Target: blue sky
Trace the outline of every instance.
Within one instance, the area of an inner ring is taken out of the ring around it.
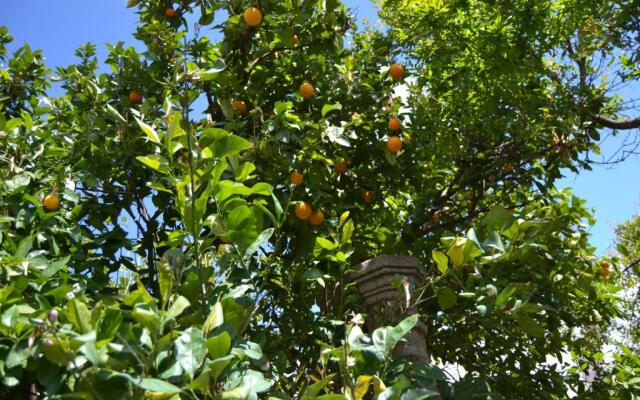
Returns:
[[[27,42],[33,49],[43,49],[49,67],[68,64],[74,62],[74,50],[80,45],[89,41],[97,44],[99,57],[103,60],[106,53],[104,43],[114,43],[118,41],[131,42],[137,19],[135,12],[126,8],[126,0],[2,0],[2,11],[0,15],[0,24],[8,27],[15,40],[10,51]],[[640,211],[640,157],[634,156],[623,163],[610,167],[594,167],[594,171],[583,171],[578,176],[571,175],[561,181],[558,186],[562,188],[571,186],[577,195],[587,200],[589,206],[594,208],[598,221],[592,230],[592,242],[598,249],[599,253],[605,252],[613,240],[612,230],[615,225],[628,219]],[[365,18],[372,21],[376,19],[375,7],[368,0],[347,0],[346,4],[357,12],[358,20]],[[619,138],[606,141],[602,146],[603,154],[611,154],[616,150],[621,142],[621,138],[629,134],[622,132]]]

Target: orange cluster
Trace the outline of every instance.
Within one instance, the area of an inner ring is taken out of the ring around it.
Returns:
[[[306,202],[298,202],[295,207],[295,214],[298,219],[303,220],[307,220],[313,225],[319,225],[323,223],[325,218],[324,213],[320,210],[314,210],[310,204]]]
[[[314,225],[320,225],[324,220],[324,214],[318,210],[314,210],[308,202],[299,202],[295,208],[295,214],[298,219],[303,220],[307,220]],[[386,143],[386,147],[388,151],[395,154],[401,151],[403,145],[402,138],[396,134],[389,136]],[[401,64],[393,63],[389,69],[389,73],[394,82],[403,78],[405,74],[405,69]],[[312,99],[315,95],[315,87],[307,82],[300,84],[299,91],[300,95],[306,100]],[[399,132],[402,128],[402,121],[396,116],[392,116],[388,121],[388,129],[394,133]],[[337,176],[348,172],[348,160],[339,160],[334,165],[334,170]],[[291,183],[296,186],[303,184],[303,175],[297,171],[292,171],[289,177]],[[362,201],[366,204],[372,204],[374,197],[373,192],[366,190],[361,193]],[[292,43],[297,46],[298,38],[295,34],[292,38]]]

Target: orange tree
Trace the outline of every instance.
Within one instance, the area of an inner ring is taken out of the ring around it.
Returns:
[[[141,15],[135,37],[146,46],[143,54],[121,43],[109,47],[108,72],[100,73],[92,44],[77,49],[78,63],[55,71],[65,94],[47,98],[48,74],[40,54],[25,47],[8,58],[3,46],[0,55],[9,63],[0,76],[2,184],[0,195],[1,316],[0,372],[6,397],[34,393],[43,398],[216,398],[253,399],[263,392],[275,398],[431,398],[435,396],[462,399],[474,396],[566,398],[568,390],[596,395],[580,374],[598,357],[599,337],[616,314],[615,289],[595,265],[583,222],[591,218],[581,201],[552,187],[562,167],[575,167],[591,142],[575,132],[576,107],[563,91],[549,108],[542,100],[557,92],[539,83],[535,64],[511,65],[507,79],[495,59],[489,68],[463,50],[464,38],[449,38],[451,22],[435,19],[432,28],[443,36],[432,48],[400,28],[420,30],[388,16],[389,32],[356,32],[346,9],[338,1],[128,1]],[[466,368],[465,378],[447,376],[434,365],[392,360],[391,349],[417,319],[391,318],[373,332],[362,332],[356,295],[344,277],[354,263],[381,254],[410,254],[419,257],[430,271],[412,301],[429,329],[429,350],[438,362]],[[417,12],[391,1],[382,5],[383,17],[399,10]],[[633,19],[619,16],[614,29],[633,30]],[[549,355],[561,360],[569,354],[575,358],[564,366],[546,362]],[[466,24],[496,22],[500,16],[488,13],[495,21],[461,17]],[[493,55],[493,39],[475,45]],[[214,42],[206,34],[211,27],[222,36]],[[437,57],[415,49],[442,49]],[[11,40],[3,29],[0,44]]]

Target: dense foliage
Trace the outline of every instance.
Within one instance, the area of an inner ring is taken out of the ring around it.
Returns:
[[[587,224],[593,221],[583,201],[553,187],[563,168],[588,167],[602,128],[637,128],[635,120],[618,120],[624,108],[606,83],[594,80],[601,58],[621,61],[620,80],[638,79],[638,12],[631,2],[538,1],[384,1],[379,8],[389,30],[357,30],[348,10],[337,1],[184,1],[129,0],[141,17],[135,38],[145,45],[143,54],[122,43],[111,45],[103,70],[91,43],[77,50],[78,63],[49,72],[40,53],[25,46],[8,55],[9,32],[0,32],[0,127],[0,373],[3,396],[49,398],[286,399],[567,398],[572,392],[586,398],[637,398],[637,388],[624,377],[590,383],[584,376],[601,367],[607,329],[620,312],[616,274],[604,274],[588,242]],[[357,293],[345,278],[355,263],[382,254],[414,255],[427,267],[427,275],[410,300],[429,332],[427,342],[434,363],[413,363],[393,357],[393,347],[419,320],[397,312],[367,333]],[[63,88],[60,97],[47,94],[53,81]],[[621,355],[617,369],[638,359]]]

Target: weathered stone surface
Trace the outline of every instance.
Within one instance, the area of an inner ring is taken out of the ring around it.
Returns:
[[[355,284],[362,299],[362,305],[368,312],[367,324],[370,330],[379,326],[394,324],[411,315],[417,313],[416,309],[406,304],[406,294],[394,287],[392,283],[396,277],[403,276],[411,287],[416,287],[420,285],[425,275],[425,269],[417,258],[408,256],[381,256],[366,261],[355,266],[355,271],[348,275],[347,279]],[[420,322],[416,326],[394,350],[396,357],[416,362],[429,360],[426,345],[427,326]],[[415,298],[411,292],[411,299]]]

